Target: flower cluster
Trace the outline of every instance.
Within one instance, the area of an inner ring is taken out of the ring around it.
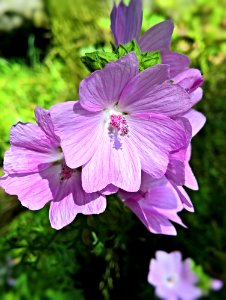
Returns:
[[[169,253],[162,251],[156,251],[156,259],[151,259],[149,269],[148,278],[148,282],[155,287],[155,293],[160,299],[169,300],[193,300],[198,299],[202,296],[207,294],[211,289],[218,290],[222,288],[223,282],[217,279],[212,279],[207,275],[196,271],[197,266],[195,264],[189,257],[182,262],[182,256],[180,252],[176,251]]]
[[[10,135],[11,148],[5,153],[4,164],[5,175],[0,179],[0,184],[10,195],[17,195],[22,205],[32,210],[39,210],[50,200],[49,218],[53,228],[60,229],[73,221],[79,212],[86,215],[102,213],[106,207],[106,195],[117,193],[122,200],[140,219],[150,232],[175,235],[176,231],[171,221],[184,225],[177,213],[184,209],[193,212],[193,206],[183,186],[196,190],[198,186],[189,164],[191,153],[191,140],[204,125],[205,117],[191,107],[202,99],[202,88],[203,78],[199,70],[189,68],[189,60],[184,55],[170,51],[171,36],[173,31],[173,23],[167,20],[155,26],[139,37],[142,19],[141,0],[132,0],[128,7],[121,2],[118,6],[114,6],[111,16],[111,26],[116,46],[136,40],[142,53],[158,51],[161,57],[161,63],[151,66],[140,72],[139,60],[135,52],[129,52],[118,59],[108,63],[101,69],[94,72],[79,84],[79,100],[56,104],[48,111],[38,107],[34,110],[37,124],[20,122],[12,127]]]

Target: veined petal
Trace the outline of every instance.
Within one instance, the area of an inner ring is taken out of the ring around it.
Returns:
[[[176,53],[178,52],[167,51],[163,51],[162,53],[161,51],[162,63],[164,64],[168,64],[170,67],[170,77],[172,78],[178,74],[178,73],[182,72],[188,68],[190,64],[190,61],[188,57],[182,54]]]
[[[103,117],[103,113],[92,113],[83,109],[79,102],[71,101],[58,104],[53,106],[50,111],[54,126],[55,132],[60,138],[61,142],[61,146],[63,150],[65,157],[66,163],[69,167],[73,169],[78,167],[86,163],[94,154],[99,146],[100,142],[102,138],[104,128]]]
[[[82,189],[81,180],[81,174],[75,171],[71,178],[59,183],[60,187],[52,202],[50,206],[49,216],[52,227],[58,230],[71,223],[79,212],[86,215],[102,213],[106,208],[106,198],[98,193],[87,193]]]
[[[51,180],[54,180],[55,173],[50,168],[38,173],[17,175],[9,175],[5,177],[0,178],[0,184],[8,194],[13,195],[17,195],[22,205],[26,207],[31,210],[38,210],[44,207],[44,205],[48,202],[53,199],[53,194],[51,190],[49,185],[49,181],[50,180],[46,179],[51,177]]]
[[[144,208],[140,202],[141,201],[127,200],[124,203],[133,211],[146,227],[150,232],[157,234],[176,235],[176,231],[174,227],[169,220],[165,216],[150,208],[148,210]]]
[[[169,118],[159,115],[151,114],[141,118],[137,116],[131,116],[128,120],[128,124],[130,129],[129,133],[129,137],[136,148],[138,152],[141,162],[142,170],[144,171],[153,177],[158,178],[162,177],[165,174],[169,160],[169,153],[174,150],[182,148],[186,146],[187,142],[185,133],[182,127],[180,126],[174,121]]]
[[[115,137],[111,140],[108,134],[105,133],[99,145],[98,149],[90,160],[83,166],[82,173],[82,181],[83,187],[86,192],[93,192],[100,191],[110,184],[125,190],[133,192],[138,190],[140,188],[141,174],[141,169],[140,160],[137,153],[136,149],[130,140],[127,136],[119,137],[120,136]]]
[[[80,97],[80,103],[83,108],[89,111],[93,112],[97,112],[110,107],[117,103],[120,97],[121,93],[125,86],[129,81],[132,78],[138,73],[138,61],[136,55],[133,53],[129,53],[121,58],[117,61],[108,63],[104,68],[104,69],[96,71],[89,76],[80,83],[79,93]]]
[[[183,205],[186,210],[190,212],[194,212],[194,208],[192,203],[188,195],[184,189],[184,188],[180,186],[176,186],[175,184],[171,182],[172,185],[180,198]]]
[[[28,149],[17,147],[11,146],[6,152],[4,158],[4,169],[6,173],[13,174],[17,173],[21,174],[25,173],[25,174],[29,173],[38,172],[48,168],[51,164],[52,163],[60,160],[63,158],[63,154],[59,152],[56,150],[52,150],[52,152],[46,153],[35,151]]]
[[[195,110],[192,109],[190,110],[184,114],[183,115],[184,118],[188,119],[191,125],[192,129],[192,137],[193,137],[201,130],[204,125],[206,121],[206,117],[201,113]]]
[[[174,25],[172,21],[170,20],[166,20],[152,27],[141,36],[139,40],[139,45],[141,49],[142,52],[149,52],[154,51],[169,50],[170,48],[172,34],[174,29]]]
[[[36,107],[35,109],[35,113],[36,121],[40,128],[44,131],[47,136],[51,141],[54,147],[58,147],[59,145],[59,138],[55,135],[54,130],[53,124],[50,116],[50,112],[49,111],[39,107]]]
[[[128,85],[123,92],[120,98],[119,106],[121,110],[127,113],[153,113],[162,114],[168,116],[175,116],[179,114],[183,113],[187,111],[191,108],[192,104],[189,94],[180,86],[163,81],[167,79],[167,72],[166,74],[167,67],[164,65],[160,65],[146,70],[134,78]],[[150,74],[155,74],[155,76],[150,76]],[[152,69],[154,70],[152,73]]]
[[[115,4],[111,13],[111,29],[115,39],[115,42],[116,46],[120,44],[125,44],[129,42],[134,39],[138,39],[141,30],[142,18],[142,1],[140,0],[131,0],[129,6],[127,6],[121,1],[119,5],[117,7]]]
[[[201,70],[190,68],[180,73],[171,79],[175,82],[174,83],[179,85],[182,87],[190,94],[196,90],[197,88],[201,86],[204,80],[204,79],[200,71]]]
[[[160,64],[147,69],[133,77],[128,83],[121,94],[118,106],[121,110],[125,110],[130,108],[130,106],[144,99],[148,98],[151,93],[153,88],[157,85],[159,85],[169,79],[169,69],[168,65],[162,65]]]
[[[10,141],[11,145],[33,151],[36,151],[42,153],[48,153],[52,152],[52,149],[55,149],[55,145],[53,145],[49,139],[49,138],[42,129],[35,124],[31,123],[26,123],[18,122],[16,125],[12,126],[10,133]]]

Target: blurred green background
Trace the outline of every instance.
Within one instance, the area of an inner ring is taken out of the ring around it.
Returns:
[[[162,249],[166,251],[181,250],[185,258],[192,257],[211,276],[226,281],[226,194],[225,190],[226,166],[226,24],[226,2],[222,0],[209,1],[203,0],[179,0],[151,1],[145,0],[143,30],[160,21],[170,18],[175,21],[172,48],[191,57],[193,67],[200,68],[205,77],[203,101],[196,107],[207,116],[206,126],[193,141],[193,155],[191,164],[198,179],[200,187],[199,192],[189,192],[195,207],[195,214],[183,212],[180,214],[189,229],[178,228],[178,237],[170,237],[150,234],[137,218],[114,197],[109,198],[107,211],[101,215],[85,217],[80,214],[74,223],[59,232],[51,229],[48,219],[48,207],[36,212],[31,212],[21,206],[16,198],[6,195],[0,189],[0,300],[68,300],[155,299],[153,289],[147,282],[149,262],[156,250]],[[34,121],[33,109],[37,105],[48,108],[53,104],[62,101],[76,99],[79,82],[88,74],[79,57],[86,52],[110,45],[113,40],[111,35],[109,18],[112,2],[105,0],[42,0],[0,0],[0,158],[2,166],[4,151],[9,147],[9,128],[18,121]],[[226,288],[219,292],[208,295],[205,299],[226,299]]]

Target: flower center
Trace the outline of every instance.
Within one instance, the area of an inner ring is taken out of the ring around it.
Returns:
[[[114,132],[114,131],[118,132],[121,136],[124,136],[128,134],[128,132],[129,132],[127,123],[125,117],[122,116],[124,115],[120,115],[112,114],[110,117],[109,130],[110,132]]]
[[[62,164],[62,167],[60,175],[60,180],[63,181],[67,179],[71,178],[71,177],[74,172],[74,170],[68,167],[65,163],[64,161]]]
[[[168,287],[172,287],[177,283],[178,279],[177,275],[175,274],[174,274],[167,276],[165,279],[165,281]]]

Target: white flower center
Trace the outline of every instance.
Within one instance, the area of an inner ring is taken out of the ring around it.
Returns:
[[[175,286],[178,281],[178,277],[177,274],[169,274],[171,275],[167,275],[164,280],[167,286],[167,287],[171,288]]]

